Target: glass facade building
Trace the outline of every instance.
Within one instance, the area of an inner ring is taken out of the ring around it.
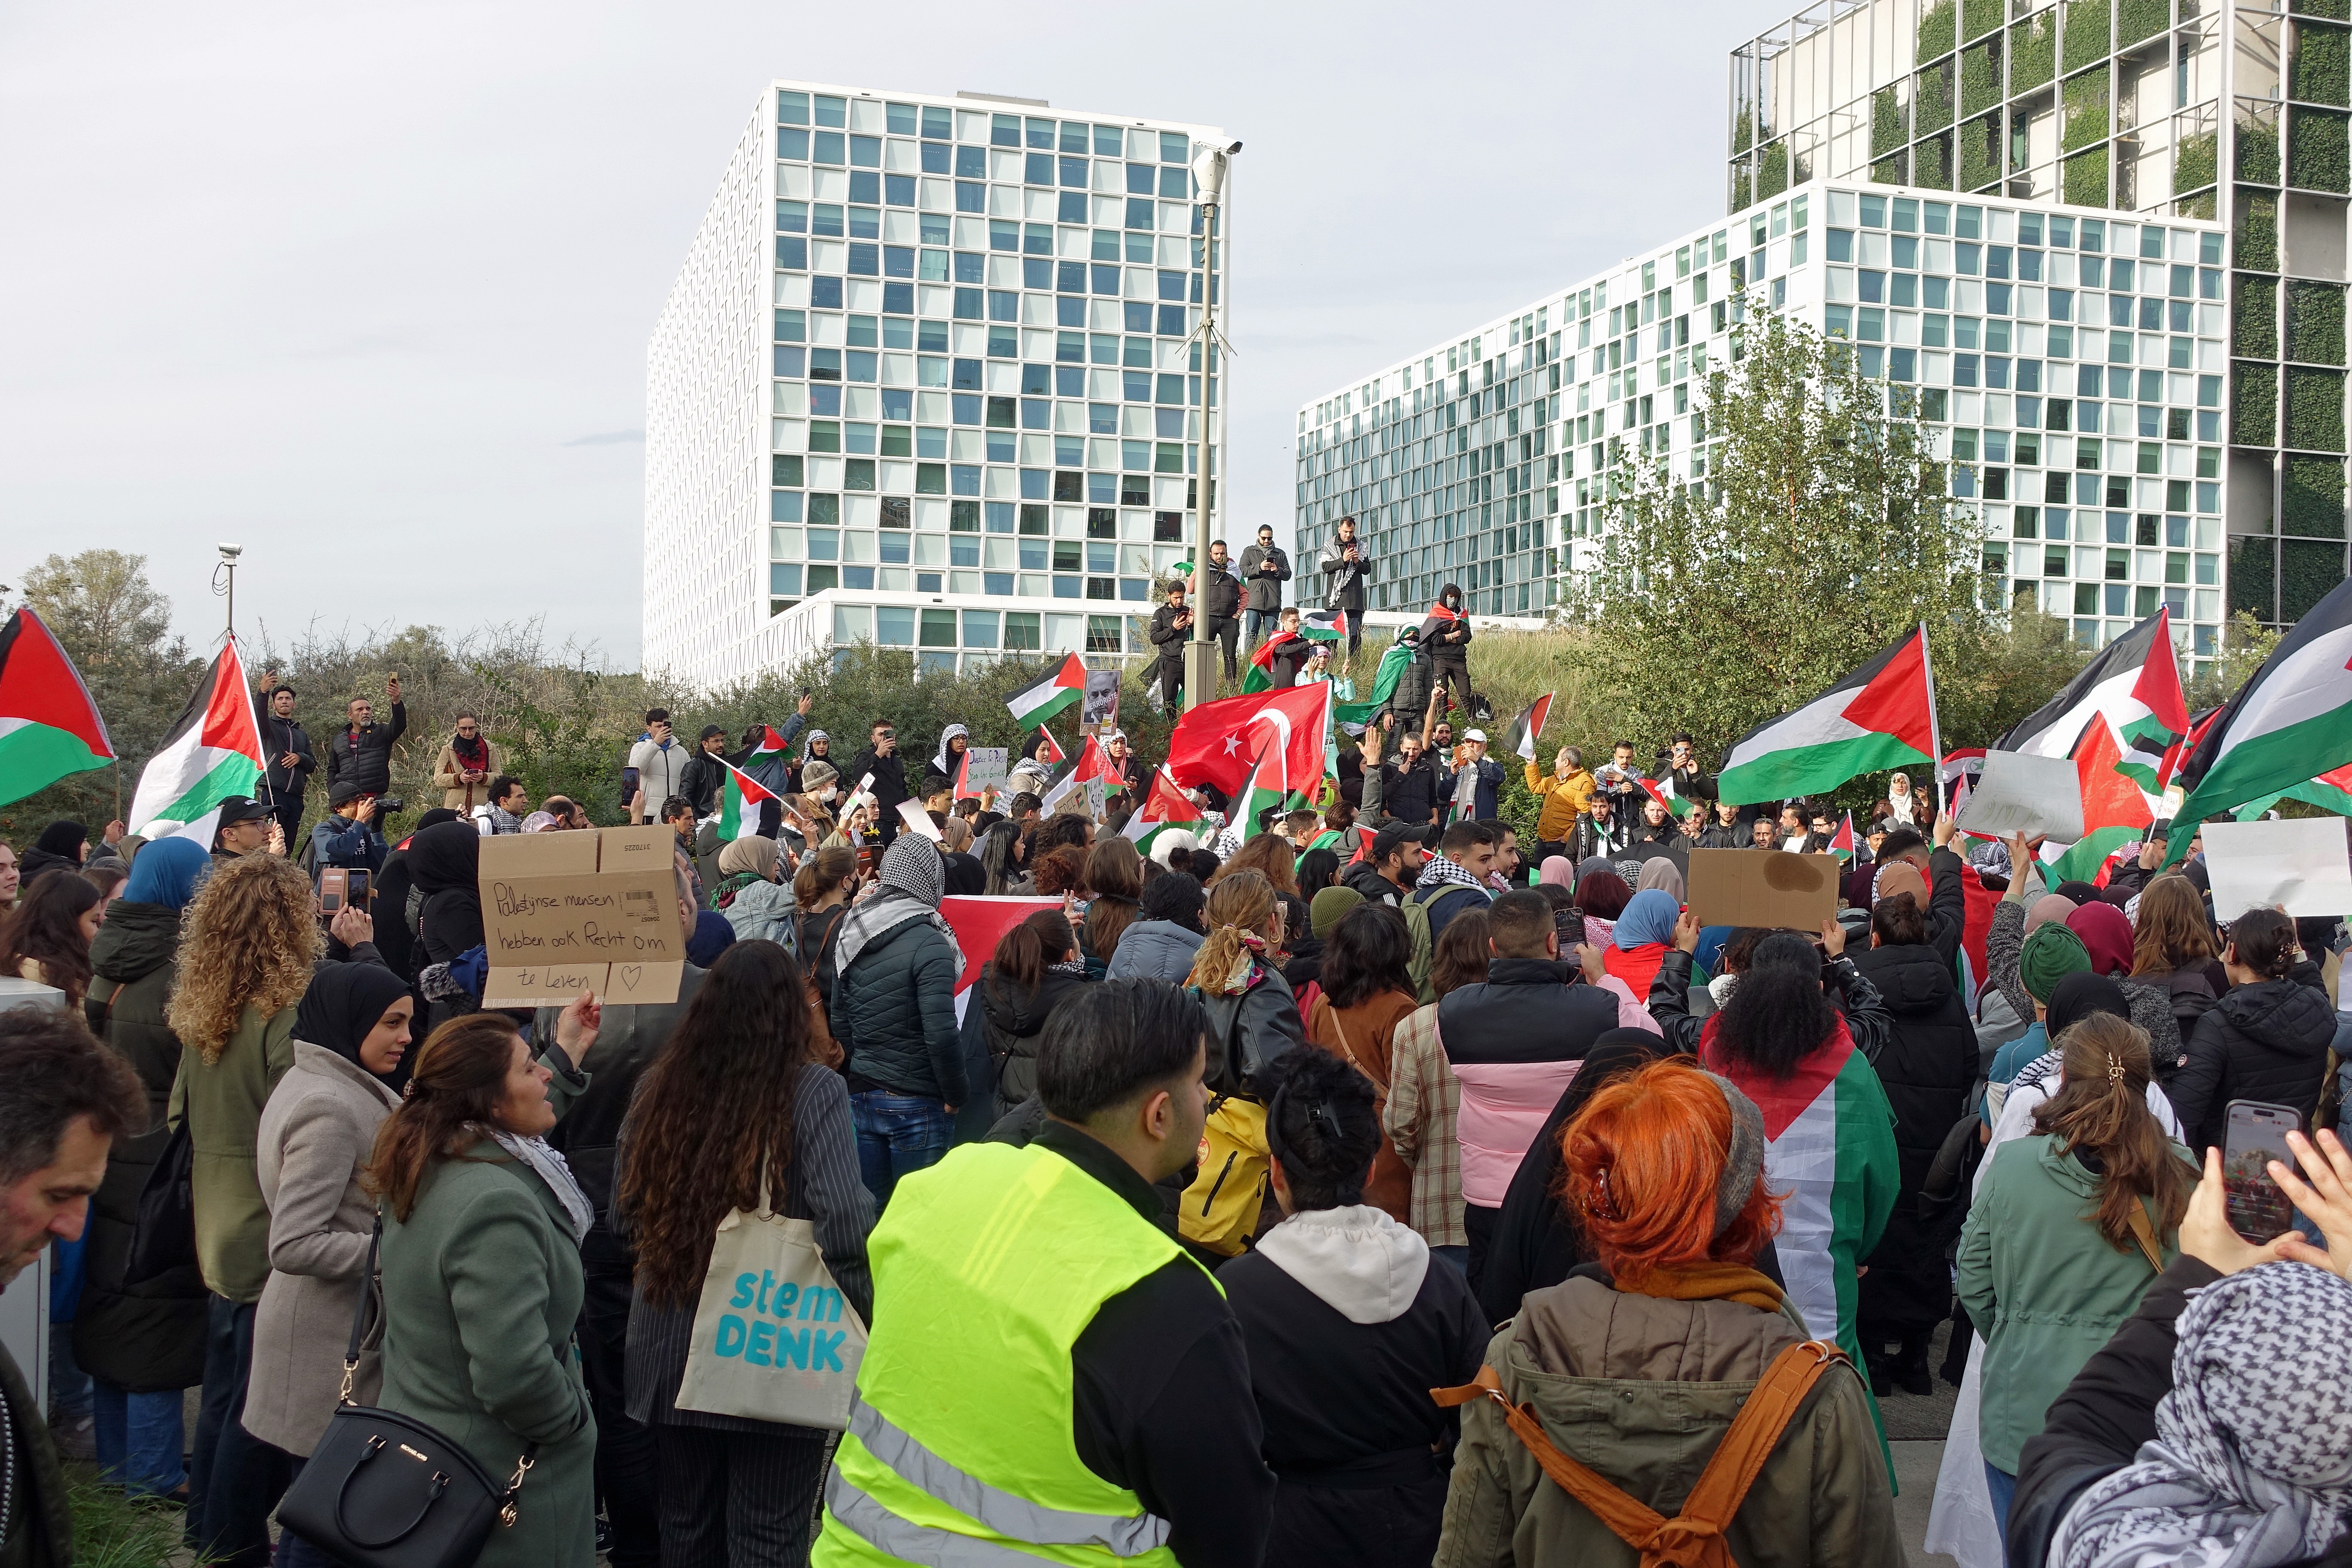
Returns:
[[[1024,649],[1118,656],[1143,652],[1154,576],[1187,554],[1203,440],[1222,473],[1223,389],[1194,342],[1205,287],[1224,310],[1223,238],[1203,233],[1190,166],[1197,150],[1226,141],[1214,128],[1101,114],[1075,115],[1027,100],[920,95],[781,81],[761,96],[648,347],[646,664],[708,684],[747,677],[860,638],[916,651],[926,668]]]
[[[1823,178],[1776,196],[1314,400],[1297,411],[1297,555],[1309,562],[1350,514],[1376,558],[1370,612],[1416,619],[1445,581],[1462,584],[1475,615],[1542,616],[1605,526],[1601,503],[1612,469],[1631,457],[1659,457],[1672,479],[1704,481],[1710,459],[1704,378],[1737,356],[1738,329],[1749,310],[1777,310],[1852,344],[1865,373],[1913,392],[1958,498],[1981,520],[1985,603],[1998,608],[2027,595],[2095,645],[2168,604],[2197,656],[2216,653],[2225,608],[2224,519],[2233,514],[2227,423],[2230,381],[2228,233],[2214,221],[2084,210],[2030,200],[1905,192]]]
[[[2215,219],[2228,231],[2227,604],[2272,623],[2293,621],[2346,575],[2345,304],[2347,203],[2352,195],[2352,9],[2342,0],[1824,0],[1731,50],[1726,203],[1738,211],[1816,181],[1868,181],[1909,191],[2007,196],[2158,219]]]

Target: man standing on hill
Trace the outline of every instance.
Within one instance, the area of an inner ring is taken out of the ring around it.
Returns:
[[[1365,584],[1372,571],[1370,552],[1358,538],[1355,519],[1347,516],[1338,521],[1334,542],[1323,551],[1318,563],[1325,575],[1326,608],[1343,612],[1347,617],[1347,658],[1352,662],[1360,647],[1365,603]]]
[[[297,692],[289,685],[273,681],[267,696],[267,710],[260,722],[267,797],[287,843],[298,842],[298,829],[303,811],[307,780],[317,765],[310,739],[294,718]]]
[[[329,784],[348,784],[360,795],[374,796],[390,793],[390,752],[405,731],[406,719],[399,675],[394,671],[385,683],[392,716],[388,725],[374,722],[372,702],[366,698],[353,698],[347,707],[347,724],[336,733],[328,755],[326,768]]]
[[[1294,575],[1286,553],[1274,543],[1274,529],[1269,525],[1259,526],[1255,543],[1243,551],[1239,571],[1245,587],[1246,618],[1244,636],[1247,646],[1253,652],[1281,611],[1283,594],[1282,584]]]

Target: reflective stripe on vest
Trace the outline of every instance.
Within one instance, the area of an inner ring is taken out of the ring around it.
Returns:
[[[1120,1557],[1135,1556],[1166,1543],[1172,1529],[1169,1522],[1147,1512],[1129,1517],[1048,1509],[992,1486],[943,1460],[861,1400],[854,1403],[848,1428],[877,1460],[916,1489],[1004,1536],[1042,1544],[1101,1545]],[[888,1515],[898,1530],[959,1542],[971,1539],[933,1530]],[[900,1556],[910,1555],[887,1541],[875,1542]],[[835,1481],[855,1493],[856,1489],[835,1470]]]

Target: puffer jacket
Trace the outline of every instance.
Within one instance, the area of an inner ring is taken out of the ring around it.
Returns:
[[[89,950],[94,974],[83,1006],[90,1029],[137,1072],[148,1100],[148,1131],[113,1143],[102,1183],[90,1203],[84,1258],[85,1279],[74,1326],[74,1357],[83,1371],[136,1393],[194,1387],[202,1378],[207,1312],[205,1286],[198,1267],[189,1264],[132,1288],[122,1284],[140,1195],[169,1138],[164,1114],[182,1049],[163,1014],[173,984],[180,915],[169,906],[121,900],[113,903]]]
[[[792,950],[797,907],[794,892],[789,883],[757,880],[737,890],[722,913],[734,930],[738,940],[768,940]]]
[[[1195,955],[1205,939],[1202,933],[1169,921],[1142,921],[1130,924],[1122,934],[1106,973],[1108,979],[1151,979],[1181,985],[1189,975]]]
[[[1486,1358],[1513,1405],[1528,1405],[1555,1445],[1633,1498],[1668,1517],[1676,1514],[1757,1382],[1782,1350],[1808,1337],[1795,1316],[1727,1300],[1675,1301],[1619,1292],[1589,1265],[1558,1286],[1528,1293],[1517,1317],[1496,1335]],[[1814,1384],[1755,1479],[1723,1536],[1736,1560],[1749,1568],[1878,1568],[1904,1561],[1889,1480],[1864,1384],[1851,1367],[1832,1367]],[[1490,1399],[1465,1405],[1435,1568],[1516,1568],[1524,1563],[1576,1563],[1581,1568],[1633,1568],[1639,1554],[1546,1476]]]
[[[2189,1147],[2195,1152],[2224,1143],[2226,1108],[2232,1100],[2260,1100],[2294,1108],[2308,1126],[2324,1079],[2326,1058],[2336,1028],[2336,1014],[2328,1003],[2317,965],[2306,958],[2298,963],[2292,978],[2234,986],[2198,1022],[2184,1064],[2168,1089]]]
[[[852,1089],[872,1089],[940,1100],[947,1106],[961,1106],[969,1092],[953,1005],[955,954],[947,939],[928,919],[910,919],[866,942],[845,969],[837,966],[838,944],[825,962],[834,971],[830,1008],[831,1031],[844,1050]]]
[[[1618,997],[1591,985],[1563,985],[1557,966],[1545,959],[1506,957],[1492,960],[1487,980],[1462,985],[1436,1003],[1440,1046],[1461,1088],[1458,1133],[1463,1200],[1483,1208],[1498,1208],[1527,1148],[1601,1035],[1620,1026]]]
[[[1935,1225],[1922,1222],[1916,1199],[1952,1126],[1965,1116],[1979,1058],[1976,1035],[1949,960],[1933,945],[1901,944],[1853,953],[1855,967],[1878,988],[1892,1021],[1888,1042],[1873,1064],[1894,1112],[1899,1182],[1895,1205],[1877,1247],[1868,1257],[1858,1297],[1862,1322],[1870,1326],[1928,1327],[1949,1313],[1949,1290],[1944,1254],[1962,1215],[1956,1205]]]
[[[1048,969],[1033,993],[997,980],[992,964],[985,969],[979,984],[990,1054],[995,1068],[997,1116],[1002,1117],[1035,1091],[1037,1056],[1045,1026],[1055,1008],[1087,983],[1083,974]]]

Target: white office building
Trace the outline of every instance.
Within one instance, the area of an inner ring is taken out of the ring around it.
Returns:
[[[968,94],[943,97],[781,81],[761,96],[648,343],[644,665],[708,686],[742,679],[861,639],[912,651],[925,669],[1023,651],[1143,652],[1154,577],[1187,553],[1204,445],[1212,475],[1224,472],[1222,376],[1204,377],[1196,339],[1205,286],[1225,310],[1223,248],[1202,233],[1191,164],[1224,134],[1213,128]]]

